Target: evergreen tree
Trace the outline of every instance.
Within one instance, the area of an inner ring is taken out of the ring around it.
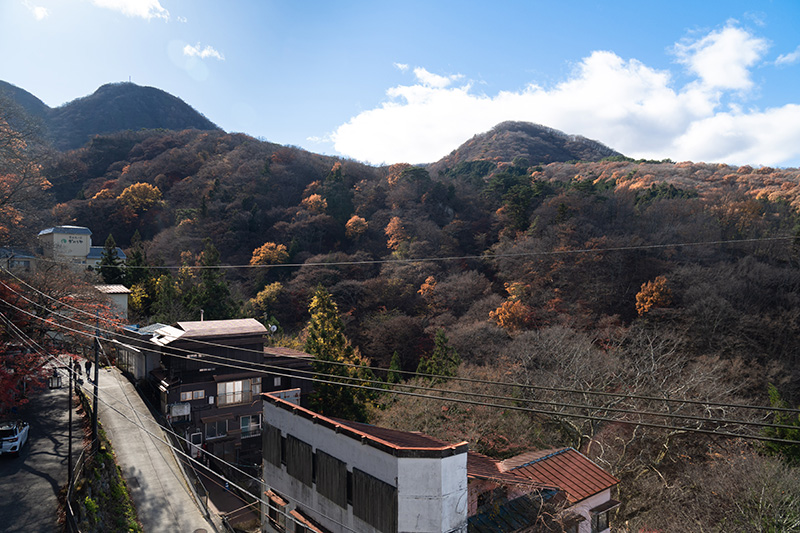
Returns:
[[[461,363],[461,358],[455,349],[450,345],[443,329],[438,329],[435,336],[434,343],[434,349],[429,357],[421,359],[417,369],[418,373],[447,377],[455,376]]]
[[[401,376],[400,372],[401,368],[401,361],[399,353],[395,350],[392,356],[390,363],[386,381],[389,383],[399,383],[401,380]]]
[[[210,238],[205,238],[205,247],[199,258],[200,271],[199,276],[200,281],[195,291],[189,293],[190,304],[189,308],[194,310],[199,315],[201,309],[203,310],[205,319],[231,319],[235,307],[230,295],[230,290],[224,278],[224,274],[218,267],[220,263],[220,255]]]
[[[119,284],[123,283],[125,276],[125,271],[122,260],[119,256],[115,240],[110,233],[105,242],[100,262],[98,268],[105,284]]]
[[[145,250],[138,230],[137,229],[131,239],[131,247],[127,258],[125,262],[126,267],[124,281],[127,287],[131,287],[134,285],[141,284],[150,279],[151,274],[148,268]]]
[[[368,407],[375,397],[375,392],[358,388],[358,385],[368,385],[352,378],[374,379],[372,372],[367,368],[368,362],[350,343],[343,333],[344,327],[338,313],[338,308],[328,292],[323,287],[319,287],[314,294],[309,309],[311,317],[307,330],[308,334],[304,350],[315,357],[313,365],[319,379],[333,383],[314,382],[314,390],[310,399],[311,407],[321,414],[362,422],[366,421],[368,416]],[[358,367],[344,365],[360,365]]]
[[[773,415],[773,424],[787,426],[793,426],[793,428],[764,428],[763,433],[766,437],[795,441],[800,441],[800,415],[784,411],[775,411]],[[800,465],[800,445],[796,444],[765,441],[763,445],[766,453],[770,455],[777,455],[791,465]],[[789,404],[783,400],[776,386],[769,383],[768,392],[771,407],[786,409],[791,408]]]

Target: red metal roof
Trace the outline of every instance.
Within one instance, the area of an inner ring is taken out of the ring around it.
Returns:
[[[565,491],[571,504],[574,504],[614,486],[619,483],[618,479],[611,475],[573,448],[558,449],[529,452],[502,462],[502,467],[507,471],[519,475],[546,485],[555,486]]]
[[[534,486],[541,488],[555,488],[543,484],[524,476],[511,471],[505,471],[499,461],[473,451],[469,451],[467,458],[467,474],[469,478],[485,479],[504,484]]]
[[[544,484],[557,486],[566,492],[570,502],[574,504],[617,484],[619,480],[605,471],[573,448],[558,449],[529,452],[502,462],[502,467],[507,470]]]

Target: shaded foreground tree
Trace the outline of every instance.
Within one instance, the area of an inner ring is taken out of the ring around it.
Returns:
[[[315,357],[313,364],[318,379],[323,380],[314,383],[314,390],[310,402],[313,409],[322,414],[362,422],[367,421],[369,407],[375,399],[374,392],[345,385],[350,384],[358,386],[362,383],[352,378],[375,379],[370,369],[364,368],[370,364],[343,334],[344,327],[338,313],[338,307],[326,290],[320,286],[314,294],[309,309],[311,316],[307,329],[305,351]],[[340,363],[359,366],[355,367],[330,363]]]
[[[52,186],[42,172],[41,163],[44,159],[44,151],[40,142],[39,128],[36,122],[25,114],[21,108],[0,94],[0,238],[7,242],[26,241],[25,229],[29,225],[25,220],[34,218],[41,210],[44,191]]]
[[[104,329],[115,329],[119,324],[109,305],[93,287],[90,279],[82,279],[80,275],[61,265],[51,265],[45,269],[18,278],[16,274],[0,268],[0,416],[27,402],[26,393],[43,385],[46,378],[45,367],[55,353],[74,357],[88,353],[95,325],[99,322]]]

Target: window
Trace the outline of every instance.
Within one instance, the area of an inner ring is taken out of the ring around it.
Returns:
[[[317,468],[316,483],[316,488],[319,493],[343,508],[347,508],[347,475],[346,464],[340,460],[318,449],[316,455],[316,464]]]
[[[356,468],[353,468],[352,477],[352,501],[353,515],[383,532],[387,533],[397,531],[398,497],[397,488],[382,481]]]
[[[603,512],[595,513],[592,514],[592,533],[600,533],[608,530],[609,526],[609,514],[608,510]]]
[[[206,428],[206,439],[221,437],[227,435],[227,422],[224,420],[218,420],[220,421],[208,422],[205,424]]]
[[[261,414],[256,415],[245,415],[240,417],[240,422],[241,438],[247,438],[259,436],[261,432]]]
[[[201,399],[205,398],[205,390],[196,390],[194,391],[188,391],[180,393],[180,398],[182,402],[193,400]]]
[[[311,445],[300,440],[289,434],[286,439],[286,457],[287,473],[307,486],[312,486],[312,460],[313,454]]]
[[[274,529],[281,532],[286,531],[286,526],[285,507],[287,506],[288,502],[282,498],[279,494],[269,489],[266,493],[268,504],[268,509],[267,513],[270,526]]]
[[[261,377],[256,378],[219,383],[217,385],[217,404],[221,406],[224,405],[246,403],[251,401],[253,394],[257,394],[261,392]]]
[[[273,387],[278,388],[281,386],[281,377],[274,377],[273,380]]]
[[[266,461],[277,467],[281,467],[282,457],[282,438],[280,430],[266,423],[264,424],[265,430],[262,436],[262,442],[263,456]]]
[[[615,500],[609,500],[603,504],[590,510],[591,516],[591,529],[592,533],[601,533],[609,529],[609,520],[610,518],[609,513],[620,505],[620,502]]]

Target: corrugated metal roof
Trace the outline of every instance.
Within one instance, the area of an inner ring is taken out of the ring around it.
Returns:
[[[58,234],[77,234],[92,235],[92,231],[85,227],[65,225],[61,226],[57,226],[45,229],[40,231],[38,235],[44,235],[53,233]]]
[[[300,351],[289,348],[283,347],[265,347],[265,357],[287,357],[296,358],[313,359],[314,356],[305,352]]]
[[[91,246],[88,254],[86,259],[101,259],[103,252],[105,248],[102,246]],[[116,246],[116,250],[118,258],[124,261],[127,257],[121,248],[117,247]]]
[[[570,504],[574,504],[614,486],[619,483],[619,479],[611,475],[573,448],[558,449],[529,452],[502,462],[502,466],[505,470],[538,482],[544,484],[558,487],[566,492]]]
[[[128,288],[123,285],[119,284],[108,284],[104,285],[95,285],[95,288],[99,291],[105,294],[129,294],[132,292]]]
[[[502,484],[525,485],[529,486],[534,485],[538,487],[544,487],[544,484],[518,474],[512,471],[505,471],[499,461],[473,451],[469,451],[467,463],[468,477],[491,480]]]
[[[263,324],[252,318],[244,319],[215,320],[199,321],[178,322],[177,325],[183,332],[183,338],[194,338],[218,336],[247,335],[266,334],[267,331]]]

